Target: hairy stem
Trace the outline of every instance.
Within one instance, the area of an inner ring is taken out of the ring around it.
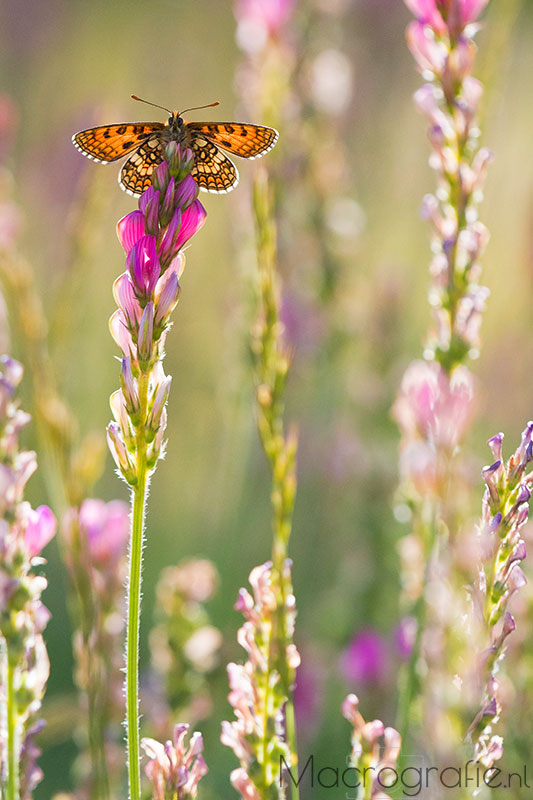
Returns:
[[[144,424],[147,414],[147,402],[149,375],[143,373],[139,382],[140,416],[142,422],[137,429],[136,440],[137,482],[133,490],[131,538],[129,557],[128,607],[126,654],[127,739],[128,761],[129,793],[130,800],[140,800],[140,763],[139,740],[139,718],[138,714],[139,700],[139,644],[141,589],[141,575],[144,521],[147,484],[147,461],[146,452],[147,448]]]

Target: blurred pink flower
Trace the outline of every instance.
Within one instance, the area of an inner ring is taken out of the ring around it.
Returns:
[[[25,533],[25,542],[29,553],[31,557],[38,555],[55,535],[57,527],[57,522],[55,516],[49,507],[45,505],[41,505],[35,509],[30,509],[28,515]]]
[[[453,449],[461,439],[473,413],[472,403],[473,395],[473,378],[469,370],[461,366],[457,367],[449,377],[442,367],[436,362],[414,361],[405,372],[399,394],[393,408],[393,415],[405,436],[412,439],[421,439],[437,446]]]
[[[427,25],[440,34],[446,33],[447,28],[440,12],[438,9],[436,0],[405,0],[406,5],[417,18],[421,22]]]
[[[443,71],[445,66],[447,53],[445,45],[429,33],[426,25],[419,21],[414,21],[408,25],[406,34],[408,46],[419,66],[423,70],[430,70],[439,76]]]
[[[459,3],[459,8],[461,16],[461,22],[465,25],[476,20],[484,9],[488,3],[488,0],[457,0]]]
[[[281,321],[283,326],[283,338],[288,348],[297,350],[299,354],[311,357],[317,352],[324,338],[325,330],[324,321],[318,312],[315,304],[309,298],[286,290],[283,294],[280,312]]]
[[[86,536],[90,554],[95,562],[103,563],[109,560],[115,560],[124,554],[129,534],[129,508],[127,504],[118,500],[112,501],[107,503],[99,499],[87,499],[82,504],[79,515],[79,521],[80,527]]]
[[[239,22],[245,21],[254,23],[262,26],[267,29],[270,35],[276,34],[288,21],[296,4],[296,0],[237,0],[235,8],[235,16]]]
[[[15,103],[8,94],[0,94],[0,161],[4,159],[6,155],[10,150],[16,134],[18,125],[18,112]]]
[[[399,462],[400,475],[405,480],[412,483],[417,492],[423,496],[435,493],[440,476],[438,455],[434,447],[421,440],[406,441],[401,448]]]
[[[406,0],[405,3],[419,21],[430,27],[439,35],[446,35],[449,29],[455,36],[467,25],[477,19],[489,1],[487,0]]]
[[[0,249],[5,250],[13,247],[19,235],[22,225],[22,215],[19,209],[13,204],[9,202],[2,202],[0,205]]]
[[[386,642],[382,635],[372,629],[362,629],[354,636],[346,649],[342,654],[340,660],[341,671],[347,682],[358,685],[371,684],[383,684],[388,673],[389,661]]]
[[[412,651],[416,637],[417,623],[415,617],[406,617],[400,621],[394,632],[394,639],[397,651],[401,659],[408,659]]]

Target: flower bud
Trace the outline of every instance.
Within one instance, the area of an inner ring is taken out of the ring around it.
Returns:
[[[177,274],[173,269],[169,268],[165,272],[158,283],[155,292],[155,316],[154,321],[156,328],[164,326],[169,316],[175,307],[178,301],[180,292],[180,287]]]
[[[164,196],[170,179],[169,164],[164,160],[163,162],[159,164],[152,174],[152,184],[155,190],[160,192],[162,197]]]
[[[116,465],[126,481],[133,487],[137,482],[135,466],[132,462],[121,436],[120,428],[117,424],[112,422],[107,426],[107,437],[108,445]]]
[[[141,364],[146,364],[152,359],[153,344],[154,303],[151,300],[145,307],[139,326],[137,347],[139,360]]]
[[[167,376],[159,385],[156,392],[151,411],[148,418],[147,427],[151,432],[156,433],[160,427],[163,410],[167,401],[170,389],[172,379],[171,376]]]
[[[137,386],[132,374],[131,363],[131,359],[127,358],[123,358],[120,378],[122,391],[125,403],[126,411],[131,418],[136,418],[140,410],[139,396]]]

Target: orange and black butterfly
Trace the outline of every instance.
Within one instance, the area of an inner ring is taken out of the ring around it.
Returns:
[[[201,189],[209,192],[224,193],[231,191],[237,184],[239,179],[237,168],[222,150],[241,157],[252,159],[262,156],[273,148],[278,139],[278,132],[273,128],[247,123],[225,122],[187,122],[181,115],[196,108],[190,108],[178,113],[152,103],[147,103],[167,111],[170,115],[166,123],[159,122],[111,124],[88,129],[77,133],[71,139],[80,152],[96,162],[106,164],[116,161],[129,154],[119,173],[119,183],[124,190],[133,196],[140,196],[151,184],[152,171],[164,160],[164,149],[166,144],[173,140],[192,150],[195,162],[191,173]],[[199,108],[213,107],[219,103],[213,103]],[[133,99],[146,103],[136,96],[132,95]]]

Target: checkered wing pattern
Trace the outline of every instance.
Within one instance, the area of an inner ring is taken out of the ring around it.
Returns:
[[[76,133],[72,138],[75,147],[86,156],[100,163],[109,163],[119,159],[136,149],[147,138],[157,132],[161,132],[165,127],[163,123],[154,122],[152,123],[130,123],[107,125],[89,129]]]
[[[200,188],[206,191],[216,193],[226,193],[232,190],[238,183],[239,177],[237,169],[230,159],[212,142],[200,134],[196,134],[191,137],[191,146],[196,160],[191,174],[198,184]]]
[[[164,159],[164,155],[163,148],[160,136],[156,135],[151,137],[141,144],[138,148],[128,159],[123,165],[119,174],[119,183],[126,192],[136,197],[140,196],[151,184],[151,177],[154,170]]]
[[[246,123],[224,122],[219,123],[205,122],[190,122],[186,124],[191,134],[202,135],[228,152],[241,157],[251,159],[260,157],[272,149],[279,138],[278,132],[273,128]]]

